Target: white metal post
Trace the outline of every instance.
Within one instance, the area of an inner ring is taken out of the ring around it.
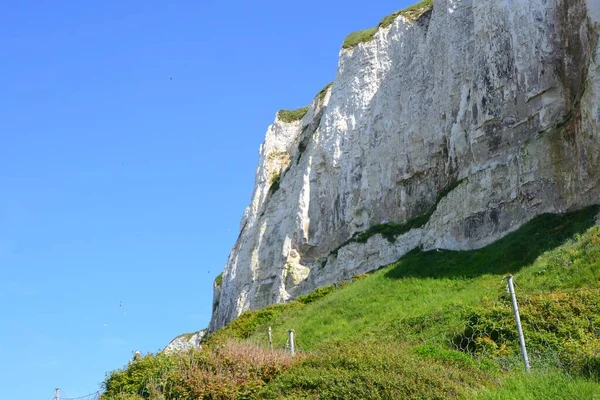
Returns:
[[[294,334],[295,331],[292,329],[289,330],[288,331],[289,336],[290,352],[293,358],[294,355],[295,356],[294,336]]]
[[[521,353],[525,366],[525,371],[528,372],[530,371],[530,365],[525,343],[518,307],[513,281],[513,276],[509,274],[508,279],[508,284],[509,292],[511,296],[511,300],[519,338]]]
[[[272,329],[269,325],[268,329],[268,333],[269,349],[271,350],[273,349],[272,336]]]

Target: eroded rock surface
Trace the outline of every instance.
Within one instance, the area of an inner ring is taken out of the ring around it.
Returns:
[[[187,351],[193,349],[201,348],[201,341],[206,333],[206,329],[194,333],[181,335],[172,340],[165,348],[163,351],[166,353],[182,352]]]
[[[390,27],[379,29],[372,41],[341,50],[336,80],[323,96],[316,96],[303,120],[288,124],[278,119],[270,126],[261,149],[253,196],[242,220],[241,233],[229,257],[221,285],[216,286],[210,330],[218,329],[244,311],[288,300],[322,286],[392,263],[413,248],[474,249],[491,243],[543,212],[560,212],[600,202],[600,51],[597,43],[600,30],[600,0],[434,0],[434,8],[413,23],[400,15]],[[408,221],[413,228],[396,235],[356,235],[387,223],[397,228]],[[415,226],[413,218],[420,218],[424,222]]]

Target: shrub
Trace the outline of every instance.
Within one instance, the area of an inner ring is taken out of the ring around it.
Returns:
[[[524,334],[528,351],[532,362],[538,370],[541,367],[559,367],[568,372],[600,379],[600,302],[600,289],[582,289],[572,291],[528,294],[524,293],[518,294],[519,305]],[[501,364],[509,362],[510,358],[517,359],[519,346],[517,334],[510,301],[506,299],[502,301],[487,301],[482,306],[471,308],[466,316],[466,328],[459,335],[455,336],[453,342],[455,347],[478,357],[484,357],[495,360]]]
[[[455,366],[442,363],[435,359],[421,357],[405,345],[393,343],[377,344],[366,342],[355,342],[351,343],[336,343],[322,348],[316,353],[308,356],[302,361],[277,377],[259,393],[261,397],[273,399],[288,398],[353,399],[448,399],[464,397],[468,389],[479,387],[487,382],[488,376],[473,366],[465,363]]]
[[[195,350],[183,354],[163,355],[148,355],[128,365],[126,369],[112,372],[104,382],[105,392],[101,398],[105,400],[161,399],[248,399],[273,378],[287,369],[294,363],[302,359],[301,355],[294,358],[282,351],[272,351],[258,348],[250,345],[227,341],[208,350]],[[127,376],[129,381],[123,382],[123,376]]]

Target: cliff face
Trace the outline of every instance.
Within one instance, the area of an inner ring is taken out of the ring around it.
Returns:
[[[181,335],[175,338],[167,345],[163,351],[165,353],[172,353],[183,352],[188,351],[192,349],[202,348],[201,343],[202,338],[206,335],[206,329],[194,333]]]
[[[216,285],[210,330],[218,329],[244,311],[291,299],[315,289],[391,263],[414,248],[472,249],[489,244],[543,212],[559,212],[600,202],[600,2],[596,0],[434,0],[434,8],[414,21],[399,15],[391,25],[379,29],[371,40],[341,51],[335,83],[314,99],[303,119],[291,122],[280,115],[269,128],[261,150],[254,192],[241,224],[241,233],[229,257],[220,286]]]

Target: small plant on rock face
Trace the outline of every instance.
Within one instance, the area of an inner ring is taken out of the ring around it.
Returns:
[[[281,175],[280,173],[276,173],[271,176],[269,192],[272,194],[276,192],[279,188],[280,181]]]
[[[215,281],[214,281],[217,287],[221,287],[223,282],[223,273],[220,273],[215,279]]]
[[[317,96],[321,102],[322,102],[326,95],[328,90],[333,86],[333,82],[330,82],[317,94]]]

